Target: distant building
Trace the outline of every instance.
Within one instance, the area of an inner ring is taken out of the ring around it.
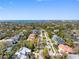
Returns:
[[[39,34],[39,30],[32,30],[32,33],[35,34]]]
[[[3,39],[6,35],[6,31],[4,31],[0,30],[0,39]]]
[[[74,31],[71,35],[71,37],[73,40],[74,41],[79,41],[79,37],[77,33],[75,32]]]
[[[55,29],[57,30],[54,30],[54,32],[59,32],[59,29]]]

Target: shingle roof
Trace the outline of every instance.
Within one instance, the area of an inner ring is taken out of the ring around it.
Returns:
[[[64,44],[66,42],[64,40],[56,35],[53,35],[52,39],[55,41],[59,44]]]

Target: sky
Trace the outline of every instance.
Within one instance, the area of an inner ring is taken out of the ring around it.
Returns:
[[[0,20],[79,20],[79,0],[0,0]]]

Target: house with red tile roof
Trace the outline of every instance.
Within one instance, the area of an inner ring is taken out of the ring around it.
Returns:
[[[70,47],[66,45],[60,44],[58,47],[59,50],[57,50],[61,53],[73,53],[73,48]]]
[[[34,40],[35,38],[35,34],[30,34],[28,38],[28,40]]]

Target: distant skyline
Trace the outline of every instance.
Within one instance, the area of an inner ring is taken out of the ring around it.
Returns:
[[[54,19],[59,20],[79,20],[79,0],[0,0],[0,20],[53,20],[51,19],[56,20]]]

